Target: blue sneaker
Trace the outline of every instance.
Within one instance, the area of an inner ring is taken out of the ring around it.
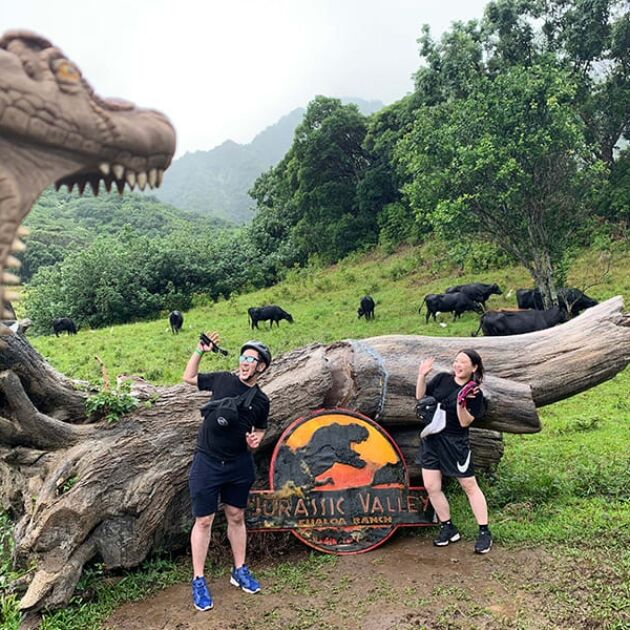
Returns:
[[[213,601],[207,586],[205,578],[203,576],[192,579],[192,594],[194,607],[200,611],[205,611],[213,608]]]
[[[244,591],[251,594],[258,593],[261,589],[259,582],[252,576],[247,566],[245,565],[237,569],[232,569],[230,583],[235,586],[239,587]]]

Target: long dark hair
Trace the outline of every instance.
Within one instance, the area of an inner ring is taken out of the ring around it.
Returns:
[[[483,362],[481,357],[477,351],[473,349],[463,349],[459,352],[466,354],[469,358],[474,366],[478,367],[473,373],[472,378],[477,384],[481,384],[483,380],[484,374],[484,369]]]

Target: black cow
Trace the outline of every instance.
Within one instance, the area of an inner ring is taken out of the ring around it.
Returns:
[[[446,289],[447,294],[458,292],[464,293],[475,302],[479,302],[485,310],[486,306],[485,302],[487,301],[492,294],[502,295],[502,291],[496,283],[491,284],[479,283],[471,283],[467,284],[457,285]]]
[[[292,316],[277,305],[268,305],[270,306],[256,307],[252,307],[248,309],[248,314],[252,329],[258,328],[258,322],[270,320],[270,329],[275,321],[278,328],[279,326],[279,321],[283,319],[287,320],[289,323],[293,323],[294,321]]]
[[[567,320],[567,312],[556,305],[547,310],[534,310],[536,309],[517,311],[488,311],[481,316],[479,329],[472,336],[476,336],[481,329],[485,336],[502,336],[523,334],[543,330],[554,326]]]
[[[559,306],[572,316],[578,315],[581,311],[599,304],[580,290],[575,288],[560,288],[557,292]],[[544,310],[542,295],[539,289],[534,289],[519,289],[516,291],[518,308]]]
[[[68,335],[73,334],[77,334],[77,328],[74,322],[71,318],[67,317],[64,317],[53,320],[53,331],[58,338],[60,332],[67,332]]]
[[[567,311],[572,317],[577,315],[582,311],[597,305],[598,301],[588,296],[580,290],[575,288],[562,288],[557,291],[559,305]]]
[[[371,296],[363,296],[360,301],[360,306],[357,311],[358,315],[358,319],[365,315],[366,320],[373,319],[374,317],[375,302]]]
[[[544,310],[542,295],[539,289],[535,288],[536,289],[517,289],[516,294],[518,307],[522,309],[529,309]]]
[[[427,307],[426,322],[428,324],[429,317],[432,315],[435,322],[437,312],[454,312],[454,320],[458,318],[464,311],[474,311],[478,313],[483,313],[483,308],[478,302],[474,301],[465,294],[460,292],[445,294],[427,294],[419,308],[418,312],[420,315],[423,304],[426,302]]]
[[[178,310],[174,310],[169,313],[169,323],[171,330],[173,334],[178,334],[181,329],[183,325],[184,318],[182,313]]]

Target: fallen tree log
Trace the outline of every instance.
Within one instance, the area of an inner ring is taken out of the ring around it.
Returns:
[[[191,521],[186,479],[200,419],[198,409],[207,396],[183,384],[159,389],[136,379],[132,389],[144,404],[114,425],[88,418],[82,406],[87,393],[75,390],[69,380],[53,371],[21,335],[3,328],[0,340],[0,486],[3,507],[15,515],[16,564],[37,567],[20,607],[30,611],[64,605],[70,598],[86,561],[98,555],[109,569],[138,565],[153,548],[185,540]],[[383,424],[399,440],[408,458],[415,448],[414,390],[418,364],[423,357],[436,356],[436,369],[448,369],[453,356],[463,347],[475,346],[484,358],[488,374],[483,388],[489,400],[488,414],[480,428],[525,434],[540,430],[537,407],[568,397],[611,378],[630,362],[630,317],[622,312],[623,300],[617,296],[587,311],[583,315],[554,329],[515,337],[464,339],[393,335],[360,340],[341,341],[327,346],[316,344],[289,352],[275,361],[261,385],[271,398],[270,426],[258,457],[263,469],[281,432],[297,417],[319,408],[338,406],[355,409]],[[490,459],[502,443],[492,434],[478,434]]]

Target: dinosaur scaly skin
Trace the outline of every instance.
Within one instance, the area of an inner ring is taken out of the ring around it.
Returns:
[[[5,291],[4,284],[18,284],[19,278],[6,270],[19,268],[19,261],[12,255],[25,247],[20,238],[27,232],[21,223],[42,191],[52,183],[67,185],[70,191],[76,183],[81,194],[88,183],[97,195],[101,179],[109,192],[113,183],[121,194],[126,183],[130,189],[160,186],[165,168],[169,167],[175,148],[175,132],[167,118],[156,111],[138,109],[131,103],[98,97],[77,68],[62,52],[43,37],[24,31],[11,31],[0,38],[0,319],[6,316],[4,302],[16,298],[14,292]]]

